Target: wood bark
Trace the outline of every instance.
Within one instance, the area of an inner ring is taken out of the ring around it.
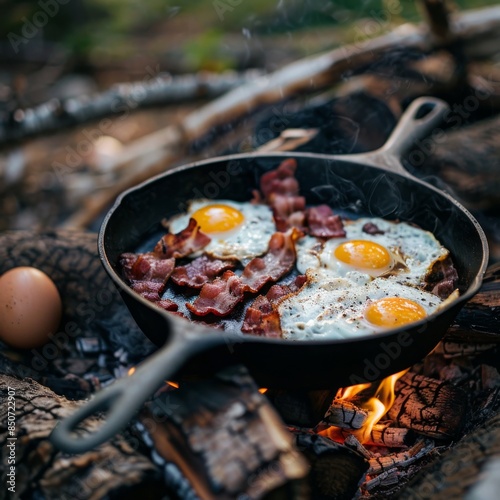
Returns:
[[[476,429],[465,436],[454,446],[445,452],[427,467],[421,470],[405,489],[399,493],[402,497],[412,500],[427,498],[463,498],[467,492],[471,495],[467,497],[475,500],[481,498],[494,498],[498,492],[498,486],[493,497],[479,495],[483,488],[485,478],[491,484],[493,474],[497,474],[498,469],[497,458],[500,453],[500,417],[498,413]]]
[[[457,436],[464,424],[467,405],[467,396],[463,390],[451,384],[408,372],[398,380],[395,387],[396,395],[395,401],[388,413],[389,418],[395,421],[399,426],[411,429],[423,435],[440,439],[451,439]]]
[[[11,456],[11,449],[14,449],[16,479],[15,492],[11,498],[33,498],[37,495],[47,499],[73,498],[81,500],[107,498],[115,499],[122,498],[132,499],[149,494],[148,498],[162,498],[163,488],[159,471],[151,461],[133,447],[132,443],[139,444],[120,435],[95,450],[76,456],[68,456],[53,448],[48,438],[58,420],[68,416],[82,404],[69,401],[29,378],[21,380],[10,376],[0,374],[0,443],[2,451],[2,457],[0,469],[2,477],[6,477],[7,458]],[[13,436],[7,432],[7,400],[9,394],[14,394],[16,420]],[[92,417],[84,421],[78,432],[95,431],[102,423],[102,418]],[[17,441],[7,441],[8,437],[16,437]],[[16,445],[12,448],[6,448],[11,443]],[[2,486],[2,493],[5,492],[5,482]]]
[[[349,448],[318,435],[304,434],[299,433],[295,437],[297,446],[308,459],[311,465],[311,469],[309,477],[311,490],[311,498],[318,499],[343,499],[348,500],[352,499],[356,492],[359,484],[368,469],[368,462],[361,454]]]
[[[157,454],[161,457],[159,461],[165,471],[174,468],[181,472],[185,480],[170,485],[178,491],[185,489],[204,499],[255,498],[303,498],[307,493],[305,478],[308,472],[308,464],[293,444],[292,435],[286,430],[278,415],[242,367],[234,367],[219,373],[216,377],[199,382],[185,383],[178,390],[163,394],[153,401],[142,414],[140,428],[146,438],[152,440]]]

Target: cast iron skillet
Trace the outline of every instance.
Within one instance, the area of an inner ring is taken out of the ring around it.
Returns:
[[[477,222],[466,209],[447,194],[409,174],[398,159],[413,143],[435,128],[448,108],[444,102],[433,98],[419,98],[411,104],[386,144],[379,150],[366,154],[334,156],[304,153],[239,155],[217,158],[174,169],[152,179],[122,194],[106,217],[99,234],[99,251],[103,264],[140,327],[151,340],[162,347],[139,367],[133,375],[120,380],[99,393],[87,404],[57,426],[51,436],[53,443],[66,452],[77,453],[90,449],[107,440],[124,427],[148,397],[168,378],[180,379],[187,374],[203,375],[229,364],[244,363],[258,383],[266,387],[333,388],[377,380],[408,367],[419,360],[434,348],[461,307],[479,288],[489,258],[485,235]],[[460,297],[445,308],[416,323],[382,334],[343,340],[317,341],[290,341],[258,337],[191,324],[160,309],[131,290],[121,277],[116,265],[121,252],[150,249],[159,237],[159,220],[183,211],[187,200],[202,197],[248,201],[262,173],[278,166],[281,161],[290,157],[296,158],[298,163],[296,175],[308,204],[328,203],[338,211],[348,210],[352,214],[410,221],[430,231],[451,251],[459,276]],[[99,411],[108,411],[106,422],[95,433],[77,436],[71,432],[86,418]]]

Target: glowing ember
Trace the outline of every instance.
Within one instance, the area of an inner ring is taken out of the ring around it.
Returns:
[[[266,388],[261,388],[260,387],[259,392],[262,394],[266,393],[268,389]]]

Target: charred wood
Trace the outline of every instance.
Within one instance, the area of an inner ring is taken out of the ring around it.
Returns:
[[[162,498],[162,480],[159,471],[150,460],[136,450],[137,440],[128,441],[122,436],[117,436],[97,449],[77,456],[68,456],[53,448],[47,438],[59,420],[68,416],[78,408],[79,404],[58,396],[50,390],[29,378],[23,380],[0,374],[0,397],[3,402],[7,401],[9,388],[15,392],[16,416],[16,498],[23,496],[27,498],[42,497],[48,499],[70,498],[89,499],[93,498],[130,499],[146,495],[151,499]],[[79,428],[78,433],[93,432],[102,424],[102,419],[93,417],[86,420]],[[6,424],[0,427],[0,442],[3,454],[2,465],[6,467],[7,440],[8,436]],[[7,403],[0,406],[0,418],[2,423],[7,423]]]
[[[494,458],[500,454],[500,416],[498,414],[461,439],[454,447],[449,449],[436,459],[432,464],[420,471],[417,475],[401,493],[404,498],[412,499],[427,498],[462,498],[469,489],[476,485],[479,489],[485,471]],[[477,495],[470,498],[479,498]]]
[[[483,279],[483,283],[479,292],[470,300],[465,305],[460,312],[455,321],[446,334],[445,340],[457,342],[484,343],[498,343],[499,339],[500,325],[500,264],[495,264],[488,268]]]
[[[425,377],[408,372],[396,382],[396,399],[388,414],[389,418],[395,421],[399,426],[411,429],[420,434],[439,439],[451,439],[457,436],[463,427],[467,404],[467,395],[462,389],[448,383]]]
[[[243,368],[234,367],[221,372],[217,376],[203,381],[183,383],[180,389],[161,394],[142,413],[138,427],[145,440],[153,446],[155,460],[164,471],[172,490],[184,497],[193,494],[200,498],[234,498],[240,496],[247,498],[278,498],[281,494],[288,498],[302,498],[306,490],[307,463],[294,445],[292,436],[285,428],[278,415],[258,389]]]
[[[298,434],[295,438],[297,447],[307,458],[311,467],[309,478],[312,498],[320,500],[327,499],[352,499],[356,491],[359,483],[364,476],[368,468],[368,462],[361,454],[349,448],[318,435]]]
[[[360,429],[365,423],[368,417],[368,411],[365,410],[359,407],[354,403],[348,400],[342,399],[335,399],[328,409],[324,417],[325,422],[331,425],[345,429]]]
[[[458,103],[446,119],[446,125],[450,127],[448,131],[437,130],[432,138],[427,140],[431,148],[426,151],[416,149],[409,153],[407,166],[419,176],[426,177],[430,180],[440,179],[448,189],[465,204],[471,209],[480,210],[498,208],[500,184],[498,173],[498,158],[500,151],[497,131],[500,125],[500,121],[498,117],[482,120],[474,124],[466,125],[464,115],[459,114],[462,109],[462,103]],[[481,101],[476,96],[471,96],[466,102],[472,100],[479,105]]]
[[[301,427],[314,427],[322,420],[331,402],[335,395],[335,391],[325,390],[308,391],[298,390],[289,390],[269,389],[265,394],[278,412],[285,423]]]

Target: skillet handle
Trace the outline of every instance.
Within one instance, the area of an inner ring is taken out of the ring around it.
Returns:
[[[450,109],[448,105],[445,101],[432,97],[421,97],[414,100],[405,111],[385,144],[378,150],[371,152],[352,155],[349,155],[349,159],[384,168],[396,173],[402,174],[408,177],[412,177],[402,165],[400,160],[403,155],[414,145],[417,140],[421,139],[427,135],[432,131],[439,131],[437,127],[442,121],[446,112]]]
[[[58,423],[52,432],[50,439],[54,446],[67,453],[74,454],[82,453],[94,448],[108,440],[126,426],[147,399],[169,378],[194,354],[220,344],[225,341],[209,332],[203,334],[183,331],[186,326],[179,325],[179,321],[169,321],[173,333],[169,342],[144,362],[140,364],[132,375],[123,377],[98,393],[88,402],[68,417]],[[83,421],[95,414],[103,411],[107,413],[104,423],[94,432],[90,434],[85,433],[77,434],[73,432]]]

